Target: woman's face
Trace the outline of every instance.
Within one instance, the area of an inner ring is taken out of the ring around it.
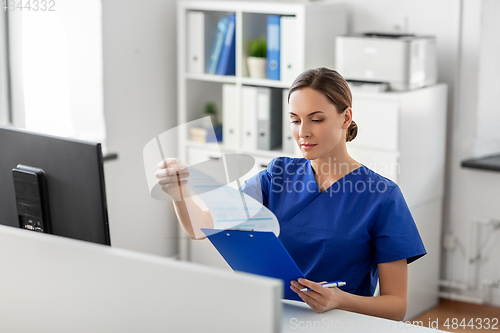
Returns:
[[[320,158],[334,157],[345,149],[345,141],[346,131],[350,124],[352,115],[349,107],[341,114],[339,114],[336,107],[323,93],[310,88],[303,88],[293,92],[290,96],[289,105],[292,132],[295,139],[301,150],[304,157],[309,160],[314,160]]]

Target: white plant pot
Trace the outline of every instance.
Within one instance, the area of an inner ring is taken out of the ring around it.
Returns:
[[[247,60],[249,75],[252,78],[264,79],[267,78],[267,58],[255,57],[248,57]]]

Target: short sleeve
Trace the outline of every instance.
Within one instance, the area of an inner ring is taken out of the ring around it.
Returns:
[[[375,252],[374,263],[383,263],[406,259],[408,264],[416,260],[426,254],[425,248],[420,236],[416,225],[404,198],[399,186],[396,185],[384,205],[376,221],[372,230],[372,236],[374,240]]]
[[[270,187],[272,182],[272,175],[271,171],[275,160],[272,160],[268,165],[266,169],[261,171],[248,179],[243,184],[240,189],[243,193],[247,194],[267,207],[268,206],[269,198]]]

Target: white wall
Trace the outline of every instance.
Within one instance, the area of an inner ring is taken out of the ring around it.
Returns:
[[[176,21],[175,0],[149,0],[145,1],[123,0],[103,0],[104,111],[106,119],[108,152],[116,152],[119,156],[118,160],[105,163],[105,174],[112,246],[167,256],[177,253],[177,226],[171,203],[156,201],[150,197],[144,170],[142,152],[146,143],[157,135],[176,125]]]
[[[460,82],[457,92],[457,105],[454,110],[451,147],[452,157],[449,169],[448,198],[449,205],[447,211],[445,223],[446,231],[455,241],[455,248],[445,252],[443,278],[464,283],[471,283],[475,280],[479,283],[485,279],[495,280],[500,277],[500,261],[497,256],[500,251],[500,230],[494,232],[484,227],[480,238],[483,248],[483,256],[479,264],[478,275],[474,277],[474,267],[467,264],[466,253],[471,250],[469,242],[471,222],[477,218],[493,218],[500,219],[500,207],[498,203],[500,196],[500,173],[462,168],[460,164],[462,160],[500,152],[500,114],[499,110],[500,72],[500,46],[498,36],[500,25],[498,18],[500,11],[500,2],[488,0],[465,0],[463,11],[462,38],[460,68]],[[500,307],[500,290],[492,289],[490,302]],[[472,296],[479,295],[477,290],[463,293]]]
[[[475,150],[475,156],[483,156],[489,154],[500,152],[500,114],[499,110],[500,102],[500,40],[499,36],[500,28],[498,17],[500,14],[500,1],[483,0],[483,8],[481,20],[481,29],[478,80],[479,80],[478,92],[477,119],[477,140]]]
[[[6,27],[6,12],[0,11],[0,125],[7,125],[8,121],[8,105],[7,74],[7,58],[6,45],[7,35],[5,27]]]

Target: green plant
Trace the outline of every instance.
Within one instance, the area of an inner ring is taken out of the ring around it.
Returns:
[[[214,126],[218,126],[217,113],[217,108],[215,103],[213,102],[207,102],[205,105],[205,111],[204,111],[206,116],[210,116],[211,121],[213,125]]]
[[[261,38],[249,41],[249,56],[254,57],[258,57],[265,58],[267,54],[267,46],[266,41],[264,37],[261,37]]]
[[[217,113],[217,111],[215,103],[211,102],[207,102],[205,105],[205,114],[210,115],[216,115]]]

